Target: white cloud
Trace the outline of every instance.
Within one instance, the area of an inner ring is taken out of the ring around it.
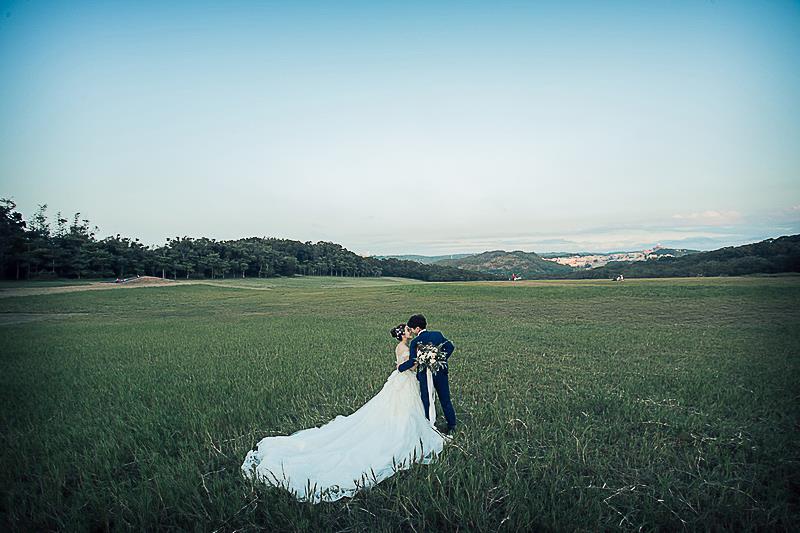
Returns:
[[[707,210],[700,212],[694,212],[686,214],[676,214],[672,216],[673,219],[683,221],[690,222],[696,224],[717,226],[722,225],[727,225],[739,222],[742,218],[741,212],[733,211],[727,211]]]

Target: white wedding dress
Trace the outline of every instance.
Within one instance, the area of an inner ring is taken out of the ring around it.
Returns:
[[[323,426],[302,430],[289,436],[264,437],[247,455],[241,467],[245,476],[289,490],[298,500],[316,503],[353,496],[358,490],[370,487],[393,475],[396,471],[409,468],[414,462],[429,463],[441,452],[447,438],[437,431],[425,417],[417,380],[413,371],[400,372],[394,370],[380,391],[357,411],[348,416],[339,416]],[[408,350],[397,356],[397,365],[408,359]]]

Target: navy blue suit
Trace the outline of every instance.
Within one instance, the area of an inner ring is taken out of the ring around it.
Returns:
[[[398,366],[398,370],[402,372],[411,368],[416,363],[417,345],[421,343],[440,346],[444,352],[448,361],[450,356],[455,349],[454,345],[439,332],[435,331],[424,330],[410,342],[410,355],[407,361]],[[444,368],[438,371],[433,377],[433,384],[438,396],[449,427],[453,428],[456,424],[456,418],[450,395],[448,377],[448,369]],[[428,416],[429,404],[427,373],[418,369],[417,376],[420,386],[421,397],[426,417]]]

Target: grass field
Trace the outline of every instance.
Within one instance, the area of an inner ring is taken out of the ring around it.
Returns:
[[[4,530],[81,530],[128,529],[408,531],[457,530],[790,530],[800,517],[800,277],[502,283],[418,283],[399,280],[309,278],[285,280],[227,280],[214,283],[17,296],[0,299],[0,384],[1,474],[0,526]],[[449,375],[461,428],[438,462],[404,471],[350,500],[318,505],[298,503],[285,492],[247,483],[238,472],[246,451],[263,436],[290,433],[353,411],[377,392],[393,368],[393,343],[387,329],[420,311],[456,344]],[[357,369],[342,358],[360,357]]]

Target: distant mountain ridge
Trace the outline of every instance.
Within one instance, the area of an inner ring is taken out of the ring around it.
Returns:
[[[578,270],[601,267],[612,261],[644,261],[650,258],[677,257],[699,252],[695,250],[668,248],[657,245],[647,250],[602,253],[584,252],[565,253],[553,252],[539,254],[535,252],[495,250],[478,253],[469,253],[429,256],[415,254],[376,256],[378,260],[393,259],[416,262],[427,265],[436,265],[505,277],[520,276],[524,278],[564,277]]]
[[[546,253],[547,259],[534,252],[494,250],[476,254],[457,254],[463,256],[451,259],[438,259],[434,264],[443,267],[453,267],[471,272],[509,278],[516,274],[524,278],[555,279],[586,278],[614,278],[621,274],[628,278],[744,275],[764,273],[800,272],[800,235],[790,235],[735,247],[727,247],[707,252],[685,249],[656,247],[636,252],[617,252],[605,254],[578,253],[570,254]]]
[[[455,254],[431,256],[411,254],[401,255],[388,255],[374,256],[375,258],[380,260],[389,259],[394,259],[411,261],[415,261],[424,264],[432,264],[437,263],[443,260],[454,259],[459,259],[476,254],[470,253],[461,253],[459,254]]]
[[[535,253],[540,257],[546,259],[552,259],[566,257],[588,257],[592,256],[599,257],[605,256],[608,257],[629,254],[670,255],[677,257],[694,253],[699,253],[699,250],[668,248],[657,245],[651,249],[647,250],[600,252],[583,251],[571,252],[522,252],[525,253]],[[479,255],[476,251],[472,253],[460,253],[441,255],[403,254],[377,255],[372,257],[379,260],[388,259],[394,259],[412,261],[424,264],[435,264],[450,260],[457,260]],[[500,250],[481,253],[492,253],[496,252],[513,253]]]
[[[791,272],[800,272],[800,234],[768,239],[755,243],[672,257],[668,256],[640,261],[626,261],[610,262],[604,266],[588,270],[577,271],[562,277],[577,278],[614,278],[620,274],[626,277],[678,277],[701,276],[732,276],[754,274],[769,274]]]
[[[467,270],[482,272],[498,275],[511,276],[515,274],[524,277],[539,277],[556,274],[566,274],[574,270],[570,267],[546,260],[534,252],[494,250],[457,259],[440,260],[437,264],[443,266],[452,266]]]

